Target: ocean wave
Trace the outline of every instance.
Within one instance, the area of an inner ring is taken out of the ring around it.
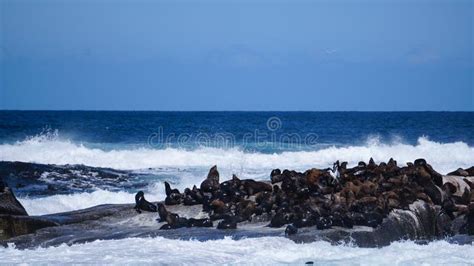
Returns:
[[[11,246],[7,248],[0,248],[0,255],[3,263],[33,263],[62,264],[66,263],[121,264],[162,264],[179,265],[238,264],[252,265],[301,264],[311,261],[317,264],[344,265],[399,265],[439,264],[448,265],[471,264],[474,260],[474,246],[452,244],[445,241],[434,241],[424,245],[419,245],[409,241],[403,242],[396,242],[386,247],[380,248],[359,248],[346,245],[333,246],[327,242],[320,241],[306,244],[298,244],[288,239],[281,237],[268,237],[234,240],[228,237],[220,240],[212,240],[201,242],[194,240],[187,241],[158,238],[130,238],[118,240],[105,240],[69,246],[65,244],[57,247],[41,248],[30,250],[19,250]]]
[[[45,137],[41,136],[10,144],[0,144],[0,160],[31,162],[47,164],[82,164],[91,166],[130,170],[165,167],[187,168],[192,167],[209,167],[216,164],[221,168],[232,169],[256,169],[289,168],[299,170],[304,170],[309,167],[327,167],[337,160],[348,161],[351,166],[362,160],[367,161],[371,156],[377,161],[385,161],[392,157],[402,163],[414,160],[418,158],[424,158],[443,174],[461,167],[469,167],[474,165],[474,148],[463,142],[441,143],[432,141],[425,137],[420,137],[415,145],[406,144],[401,142],[382,143],[376,138],[371,138],[363,145],[357,145],[341,147],[332,146],[310,151],[289,151],[278,153],[270,153],[250,152],[237,148],[226,149],[210,148],[197,148],[192,150],[172,148],[159,149],[145,148],[123,149],[108,150],[88,147],[82,144],[54,137]]]
[[[65,195],[56,195],[38,198],[22,197],[17,198],[27,211],[29,215],[41,215],[64,212],[87,208],[103,204],[125,204],[134,203],[134,198],[135,194],[122,191],[114,192],[100,189],[89,193],[77,193]],[[147,200],[154,201],[164,200],[165,197],[164,186],[160,185],[152,186],[147,191],[146,196]]]

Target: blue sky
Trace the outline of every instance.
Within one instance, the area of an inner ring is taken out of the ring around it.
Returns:
[[[182,1],[88,1],[82,0],[46,1],[0,0],[0,109],[147,110],[283,110],[346,111],[461,110],[474,111],[473,1],[262,1]]]

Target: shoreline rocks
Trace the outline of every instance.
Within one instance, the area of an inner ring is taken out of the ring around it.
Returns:
[[[34,233],[37,230],[43,228],[57,225],[56,223],[40,218],[36,218],[30,217],[22,205],[16,198],[14,194],[0,176],[0,239],[7,239],[21,235]]]
[[[12,191],[3,181],[0,176],[0,215],[28,215],[26,211],[19,201],[17,200]]]
[[[313,168],[303,172],[277,169],[273,170],[268,181],[241,179],[234,175],[230,180],[219,182],[219,172],[214,165],[200,187],[185,188],[182,193],[165,182],[166,199],[158,204],[146,201],[143,193],[137,193],[135,205],[101,205],[83,210],[35,217],[25,216],[0,216],[1,225],[9,228],[0,245],[12,242],[20,248],[78,243],[102,239],[115,239],[129,237],[161,236],[171,238],[208,240],[229,236],[236,237],[285,236],[297,242],[325,240],[335,243],[353,243],[359,246],[371,247],[387,245],[394,241],[407,239],[429,241],[464,234],[474,235],[474,177],[449,175],[445,176],[438,174],[423,158],[399,167],[394,159],[390,159],[387,163],[361,162],[356,167],[348,168],[345,162],[336,162],[332,168],[322,169]],[[17,230],[15,225],[25,225]],[[467,237],[468,241],[472,241],[473,237]]]

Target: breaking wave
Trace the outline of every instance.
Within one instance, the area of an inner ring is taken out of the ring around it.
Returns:
[[[207,167],[217,164],[220,168],[235,169],[258,169],[289,168],[299,170],[303,170],[309,167],[329,167],[337,160],[348,161],[350,165],[362,160],[367,161],[371,156],[377,161],[385,161],[392,157],[400,163],[404,163],[419,158],[424,158],[436,168],[440,173],[446,173],[461,167],[469,167],[474,165],[474,148],[463,142],[441,143],[432,141],[425,137],[419,137],[415,145],[406,144],[400,141],[388,144],[381,143],[375,138],[371,138],[363,145],[350,145],[343,147],[332,146],[308,151],[288,151],[277,153],[269,153],[251,152],[236,148],[225,149],[211,148],[182,149],[172,148],[159,149],[145,148],[129,148],[108,150],[99,148],[93,148],[83,144],[61,139],[56,135],[50,136],[39,135],[16,143],[0,145],[0,160],[30,162],[48,164],[82,164],[91,166],[130,170],[165,167],[187,168],[192,167]]]
[[[358,248],[346,245],[333,246],[329,243],[321,241],[305,244],[298,244],[288,239],[281,237],[266,237],[235,240],[228,237],[218,240],[210,240],[202,242],[194,240],[187,241],[158,238],[130,238],[118,240],[105,240],[69,246],[65,244],[57,247],[41,248],[30,250],[19,250],[11,246],[7,248],[0,248],[0,255],[3,263],[26,263],[57,264],[72,263],[115,264],[162,264],[177,265],[242,264],[249,265],[302,264],[311,261],[315,264],[344,265],[417,265],[421,264],[460,265],[468,265],[474,261],[474,246],[452,244],[445,241],[434,241],[424,245],[419,245],[409,241],[393,243],[389,246],[381,248]]]
[[[115,192],[104,190],[98,190],[88,193],[77,193],[65,195],[56,195],[38,198],[18,197],[18,199],[27,211],[29,215],[41,215],[64,212],[87,208],[103,204],[127,204],[134,203],[134,198],[135,194],[122,191]],[[158,189],[164,186],[157,187],[157,190],[150,190],[146,195],[147,200],[154,201],[163,200],[165,196],[164,189]]]

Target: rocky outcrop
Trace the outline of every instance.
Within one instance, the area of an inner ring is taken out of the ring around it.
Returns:
[[[217,224],[212,227],[190,227],[168,230],[160,230],[167,222],[157,222],[158,213],[152,212],[145,212],[138,214],[133,208],[134,204],[102,205],[82,210],[30,218],[34,220],[38,219],[48,222],[44,225],[55,225],[36,230],[34,234],[26,234],[10,238],[4,241],[0,240],[0,245],[14,243],[17,248],[26,248],[54,246],[65,244],[77,244],[96,240],[119,239],[130,237],[153,237],[160,236],[173,239],[193,239],[201,241],[231,237],[235,239],[270,236],[285,236],[298,243],[318,241],[319,240],[328,241],[334,244],[343,243],[349,243],[363,247],[376,247],[388,245],[394,241],[407,239],[421,241],[429,241],[435,239],[450,239],[450,234],[447,234],[447,230],[451,230],[452,222],[448,217],[439,214],[439,208],[420,201],[411,204],[409,210],[396,210],[389,214],[377,228],[362,226],[355,226],[351,229],[336,226],[325,230],[318,230],[316,226],[298,228],[296,234],[285,235],[285,227],[271,228],[267,226],[269,218],[264,215],[254,217],[251,222],[240,222],[237,229],[229,230],[216,230]],[[181,205],[167,206],[168,211],[178,214],[183,217],[202,219],[202,205],[187,206]],[[462,238],[463,243],[472,243],[474,237]],[[459,239],[455,241],[460,244]]]
[[[270,218],[269,226],[276,228],[288,226],[293,236],[296,229],[316,226],[317,230],[326,230],[335,227],[352,228],[356,226],[368,226],[378,230],[386,219],[397,213],[399,217],[405,217],[404,210],[411,214],[420,208],[409,210],[415,202],[423,202],[434,215],[423,215],[431,221],[441,221],[436,231],[431,230],[426,234],[431,236],[449,234],[457,232],[462,228],[467,228],[465,217],[470,203],[474,201],[474,191],[469,177],[443,176],[437,172],[423,159],[419,159],[400,167],[394,159],[376,164],[372,158],[368,163],[362,162],[352,168],[348,168],[346,162],[336,162],[333,168],[321,169],[315,168],[302,172],[274,169],[271,174],[271,183],[246,179],[241,179],[234,175],[230,180],[219,183],[219,173],[216,165],[211,168],[207,178],[201,183],[201,189],[194,188],[186,188],[183,194],[166,184],[167,198],[166,205],[184,205],[203,204],[203,210],[212,221],[218,221],[218,229],[234,229],[241,223],[263,215]],[[176,219],[170,219],[168,225],[161,228],[165,229],[184,227],[188,218],[173,214]],[[450,226],[453,220],[464,225],[457,229]],[[411,237],[410,233],[404,232],[405,228],[401,227],[399,235]],[[419,216],[428,211],[420,211]],[[425,222],[426,218],[418,223]],[[185,202],[188,198],[193,200]],[[167,212],[163,204],[162,208]]]
[[[183,193],[167,184],[166,189],[168,200],[159,204],[145,201],[143,193],[137,194],[136,204],[112,205],[102,205],[82,210],[36,217],[10,215],[6,217],[0,216],[0,225],[5,227],[3,238],[9,238],[0,244],[13,243],[19,248],[79,243],[102,239],[117,239],[129,237],[163,236],[169,238],[208,240],[231,236],[237,239],[242,237],[285,236],[297,242],[324,240],[334,243],[352,243],[359,246],[374,247],[387,245],[394,241],[407,239],[421,241],[454,237],[460,234],[474,234],[474,207],[472,177],[441,176],[422,159],[399,167],[395,161],[377,164],[372,160],[367,164],[362,162],[354,168],[348,168],[346,163],[336,163],[334,169],[311,169],[303,173],[287,170],[273,170],[271,177],[272,182],[243,179],[234,176],[229,180],[220,183],[217,167],[212,167],[201,189],[196,187],[184,189]],[[467,236],[463,241],[469,243],[474,237]]]
[[[37,230],[46,227],[57,225],[57,224],[46,219],[28,216],[27,212],[21,204],[16,198],[10,188],[0,178],[0,239],[7,239],[18,236],[33,233]]]
[[[2,179],[0,179],[0,215],[28,215],[26,211],[19,201],[18,201],[9,187],[4,183]]]
[[[17,195],[26,194],[30,196],[41,196],[72,193],[77,192],[91,191],[96,188],[105,189],[134,189],[138,190],[147,186],[147,183],[137,182],[133,182],[138,178],[139,174],[135,174],[128,171],[117,170],[108,168],[103,168],[80,165],[56,165],[16,162],[0,161],[0,175],[7,184],[8,182],[10,188],[15,190]]]
[[[474,166],[466,169],[460,168],[459,168],[456,170],[449,173],[448,174],[448,175],[461,176],[465,177],[470,176],[474,176]]]
[[[39,229],[59,225],[52,221],[38,217],[23,216],[11,215],[0,215],[0,239],[8,239],[19,236],[24,235],[35,233]]]

